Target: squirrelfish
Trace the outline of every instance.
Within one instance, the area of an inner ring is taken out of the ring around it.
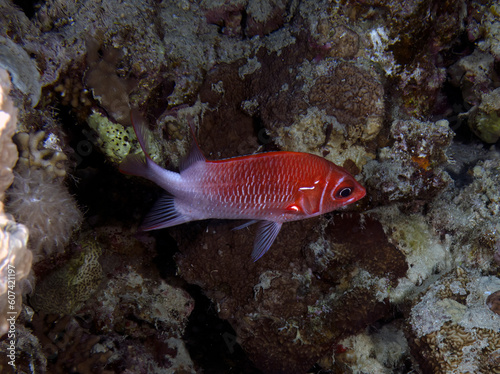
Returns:
[[[323,158],[312,154],[295,152],[269,152],[213,161],[206,160],[193,137],[191,149],[187,157],[181,162],[179,173],[162,168],[150,158],[145,140],[145,124],[143,119],[136,111],[132,111],[132,120],[139,143],[146,156],[145,159],[138,155],[129,155],[120,166],[120,171],[127,174],[141,176],[154,182],[167,192],[155,204],[142,225],[143,230],[154,230],[177,225],[191,221],[209,219],[242,219],[250,221],[236,229],[258,222],[258,228],[251,257],[255,262],[267,252],[278,235],[283,223],[312,217],[327,213],[363,198],[367,192],[346,170]]]

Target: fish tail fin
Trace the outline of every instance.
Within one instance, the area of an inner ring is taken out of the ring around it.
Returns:
[[[149,173],[148,168],[148,161],[141,156],[142,155],[136,154],[129,155],[119,164],[119,171],[124,174],[144,177],[147,178]]]
[[[156,165],[149,155],[149,147],[146,141],[146,126],[143,118],[137,110],[138,109],[131,109],[131,119],[136,136],[139,142],[140,146],[146,157],[145,158],[138,154],[128,154],[119,166],[119,171],[125,174],[144,177],[149,179],[149,170],[153,164]]]
[[[178,225],[190,221],[191,219],[183,215],[176,209],[175,202],[175,197],[167,194],[164,194],[157,200],[150,211],[146,216],[140,227],[141,230],[146,231],[154,230]]]

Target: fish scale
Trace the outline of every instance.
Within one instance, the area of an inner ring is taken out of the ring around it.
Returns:
[[[242,157],[239,162],[227,163],[223,160],[216,162],[207,162],[205,166],[200,166],[199,169],[205,169],[203,175],[199,175],[197,167],[191,172],[199,177],[191,179],[186,175],[185,183],[192,185],[197,185],[196,189],[214,203],[219,203],[221,217],[226,210],[226,203],[236,203],[240,208],[241,214],[246,214],[248,218],[254,218],[249,216],[249,209],[271,208],[276,209],[280,208],[284,209],[294,201],[297,191],[301,186],[314,183],[316,176],[328,171],[327,165],[320,170],[311,169],[309,162],[298,165],[295,159],[304,158],[302,154],[297,154],[290,152],[283,152],[280,156],[282,162],[273,162],[274,155],[262,154],[256,158],[252,156]],[[273,170],[280,170],[280,173],[274,173]],[[184,178],[184,172],[180,176]],[[312,155],[306,156],[317,157]]]
[[[213,161],[206,161],[194,139],[188,157],[182,161],[180,173],[167,170],[154,163],[148,154],[148,145],[145,141],[146,126],[142,117],[136,110],[132,110],[132,121],[137,137],[146,157],[144,160],[137,155],[128,156],[119,167],[122,172],[147,178],[162,187],[167,192],[157,202],[145,219],[142,228],[148,231],[177,225],[191,221],[207,219],[243,219],[251,221],[237,228],[241,228],[258,221],[258,227],[251,259],[256,261],[270,248],[280,230],[283,223],[312,217],[329,212],[361,199],[366,193],[365,189],[344,169],[321,157],[307,153],[291,152],[270,152]]]

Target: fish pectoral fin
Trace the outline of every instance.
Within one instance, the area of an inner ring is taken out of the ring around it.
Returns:
[[[281,228],[282,224],[277,222],[269,221],[259,221],[256,237],[254,243],[254,248],[251,257],[254,262],[263,256],[269,249],[275,240]]]
[[[300,210],[299,211],[307,215],[312,215],[318,213],[320,210],[320,201],[315,196],[310,194],[306,192],[302,192],[296,204],[296,206],[298,206]]]
[[[154,230],[178,225],[192,220],[178,212],[175,207],[175,198],[169,194],[164,194],[156,201],[151,210],[146,216],[140,228],[141,230],[146,231]]]

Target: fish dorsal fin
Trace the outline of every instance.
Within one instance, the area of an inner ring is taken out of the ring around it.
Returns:
[[[255,238],[254,247],[251,257],[254,262],[263,256],[269,249],[273,243],[277,236],[281,228],[282,224],[277,222],[271,221],[260,221],[258,225],[257,233]]]
[[[203,154],[198,144],[195,136],[195,132],[194,125],[192,119],[188,119],[188,123],[189,123],[192,136],[192,141],[190,149],[186,157],[181,160],[179,168],[181,173],[184,169],[185,170],[195,163],[201,161],[206,162],[206,159]]]

